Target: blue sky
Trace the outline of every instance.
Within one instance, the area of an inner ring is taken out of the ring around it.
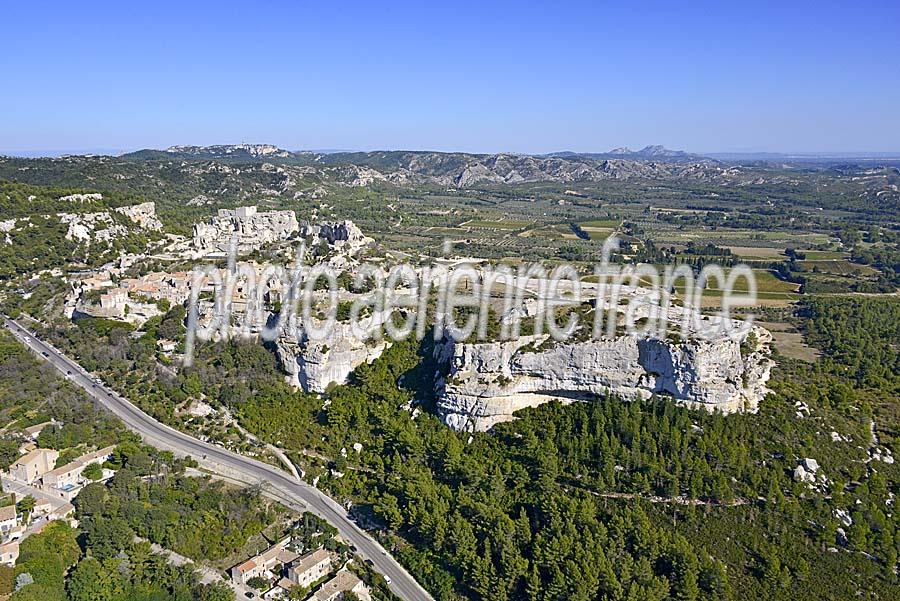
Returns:
[[[5,4],[0,70],[0,151],[122,150],[185,144],[264,142],[291,149],[426,149],[495,152],[605,151],[613,147],[657,144],[694,151],[900,151],[900,5],[896,1],[839,3],[692,2],[422,3],[330,2],[153,3],[19,2]]]

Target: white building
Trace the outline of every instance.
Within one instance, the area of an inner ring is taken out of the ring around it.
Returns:
[[[10,566],[14,566],[19,554],[19,541],[10,541],[0,545],[0,564]]]
[[[15,505],[7,505],[9,506],[0,507],[0,533],[5,539],[10,533],[10,532],[18,526],[17,513]]]
[[[55,463],[59,456],[58,452],[52,449],[39,449],[33,450],[16,460],[9,470],[10,475],[17,480],[30,484],[34,482],[48,472],[54,469]]]
[[[286,548],[291,539],[286,537],[265,551],[234,567],[230,571],[233,582],[244,585],[251,579],[255,577],[272,578],[271,570],[277,565],[288,565],[297,558],[297,554]]]
[[[308,587],[328,574],[332,567],[333,559],[330,553],[324,549],[318,549],[304,555],[291,564],[287,572],[287,577],[293,584]]]
[[[110,459],[116,447],[111,446],[84,455],[70,463],[45,473],[42,478],[43,489],[68,501],[75,498],[87,481],[82,475],[85,468],[92,464],[102,464]]]
[[[338,601],[344,598],[344,594],[348,592],[354,593],[362,601],[371,601],[369,591],[365,584],[354,574],[345,570],[341,570],[335,577],[321,586],[310,599],[316,601]]]

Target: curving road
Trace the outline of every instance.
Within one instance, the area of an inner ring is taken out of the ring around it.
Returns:
[[[269,465],[196,439],[159,422],[95,379],[79,365],[49,344],[36,338],[33,333],[11,319],[4,317],[4,324],[17,339],[63,373],[69,380],[83,388],[91,397],[118,417],[131,429],[138,433],[146,443],[182,456],[188,455],[197,460],[202,467],[227,479],[247,485],[259,485],[262,493],[296,510],[310,511],[335,526],[343,538],[356,547],[358,554],[373,563],[375,569],[387,578],[392,592],[405,601],[433,600],[432,598],[384,548],[351,520],[345,510],[335,501],[311,485]]]

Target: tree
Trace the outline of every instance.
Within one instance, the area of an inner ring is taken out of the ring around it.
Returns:
[[[117,517],[111,518],[94,516],[86,525],[85,532],[86,544],[94,558],[102,559],[114,557],[121,551],[131,547],[134,536],[134,532],[125,520]]]
[[[234,601],[235,597],[233,589],[223,582],[216,582],[214,583],[200,586],[197,591],[197,599],[200,601]]]
[[[107,487],[100,483],[92,483],[85,486],[74,500],[73,502],[79,513],[79,516],[85,517],[89,517],[97,513],[101,513],[108,498]]]
[[[103,474],[102,467],[96,463],[93,463],[86,465],[81,474],[86,478],[92,481],[97,481],[101,479]]]
[[[13,592],[14,580],[14,568],[7,566],[0,566],[0,595],[8,595]]]
[[[18,512],[23,514],[23,520],[28,522],[28,518],[33,511],[36,503],[35,498],[31,495],[27,495],[20,500],[16,505],[16,508]]]
[[[257,590],[261,591],[265,591],[270,588],[271,584],[267,579],[260,576],[255,577],[251,578],[247,581],[247,585]]]
[[[383,493],[379,498],[374,507],[375,511],[381,515],[387,521],[391,528],[395,529],[402,525],[403,521],[403,513],[400,508],[397,497],[389,493]]]
[[[112,559],[107,560],[102,563],[93,557],[87,557],[78,563],[68,580],[67,587],[70,598],[74,601],[111,601],[123,594],[124,582],[117,568],[118,560]]]

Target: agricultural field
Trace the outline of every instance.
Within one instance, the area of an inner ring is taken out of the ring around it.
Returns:
[[[728,247],[732,246],[757,249],[764,248],[778,248],[782,250],[787,247],[828,245],[833,241],[827,234],[812,232],[799,233],[795,232],[767,231],[737,229],[733,230],[729,229],[701,230],[695,229],[671,229],[652,232],[651,236],[657,244],[675,243],[692,241],[705,243],[709,242]]]
[[[779,248],[762,246],[726,246],[732,253],[742,259],[760,259],[783,260],[785,256],[783,248]]]
[[[845,259],[833,259],[811,260],[800,260],[796,263],[805,271],[818,272],[828,274],[847,276],[857,275],[870,276],[877,273],[877,269],[867,265],[855,264]]]
[[[495,220],[480,220],[477,219],[464,222],[459,225],[460,228],[470,228],[496,230],[516,230],[524,228],[532,223],[528,221],[499,219]]]
[[[623,222],[619,219],[603,219],[601,220],[592,220],[579,222],[578,225],[584,230],[589,232],[597,230],[607,231],[610,230],[614,230],[620,227]]]
[[[796,251],[806,257],[805,260],[816,261],[828,260],[849,259],[849,253],[837,251],[809,250],[804,249]]]
[[[804,361],[811,363],[816,361],[821,355],[821,351],[809,345],[804,341],[803,334],[799,331],[791,324],[779,321],[778,322],[756,321],[757,324],[771,332],[773,337],[773,345],[778,352],[787,357]]]

